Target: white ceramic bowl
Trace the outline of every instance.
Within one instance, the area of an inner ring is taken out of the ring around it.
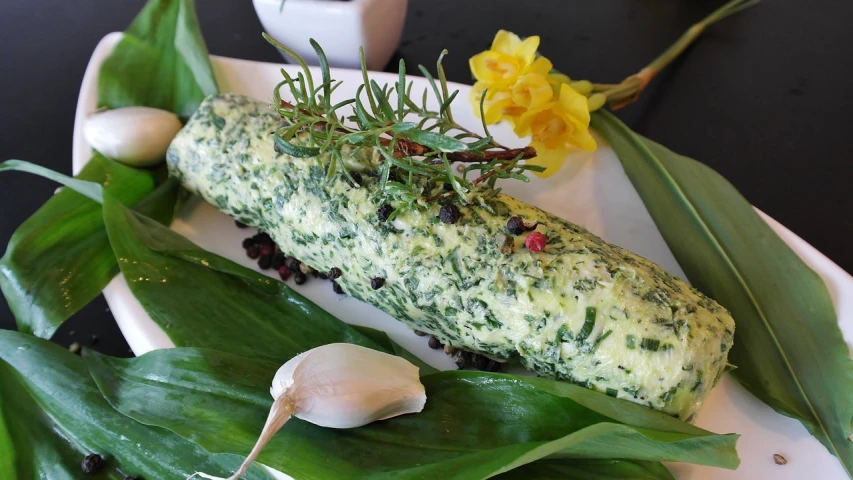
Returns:
[[[323,48],[331,66],[347,68],[360,68],[359,47],[364,46],[368,70],[382,70],[399,44],[409,0],[354,0],[346,1],[324,0],[285,0],[283,10],[281,0],[253,0],[256,12],[266,32],[278,41],[292,49],[310,64],[317,65],[316,55],[308,40],[313,37]]]

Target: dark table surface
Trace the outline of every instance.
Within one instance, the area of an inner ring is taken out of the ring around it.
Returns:
[[[639,102],[617,113],[634,130],[680,153],[705,162],[728,178],[753,204],[788,227],[848,271],[853,271],[852,237],[853,201],[848,193],[852,177],[850,145],[853,134],[853,87],[853,3],[848,0],[769,0],[710,29],[697,45],[652,84]],[[408,64],[432,64],[443,47],[451,51],[445,63],[449,80],[471,83],[466,59],[487,48],[496,29],[542,37],[541,51],[553,61],[556,68],[574,76],[603,82],[618,81],[646,64],[695,22],[724,2],[717,0],[604,0],[595,2],[571,0],[411,0],[399,52]],[[62,172],[70,173],[72,132],[76,102],[82,75],[95,45],[106,33],[123,30],[142,6],[143,0],[115,2],[95,0],[20,2],[1,0],[0,5],[0,109],[0,159],[25,159]],[[260,38],[261,28],[249,1],[197,0],[197,7],[208,48],[212,54],[277,63],[281,57]],[[4,174],[0,176],[0,242],[6,243],[14,230],[52,194],[57,185],[29,175]],[[129,355],[129,350],[101,297],[70,319],[57,333],[54,340],[66,345],[75,341],[113,355]],[[0,328],[14,328],[14,320],[4,300],[0,304]]]

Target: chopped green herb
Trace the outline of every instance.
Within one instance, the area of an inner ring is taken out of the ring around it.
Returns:
[[[654,351],[658,351],[660,344],[660,340],[656,339],[648,338],[643,338],[640,344],[640,348],[644,350]]]
[[[585,321],[581,329],[576,338],[577,342],[582,343],[587,339],[594,329],[597,312],[597,309],[594,307],[586,307]]]

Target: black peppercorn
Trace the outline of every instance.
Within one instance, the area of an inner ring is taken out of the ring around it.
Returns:
[[[337,294],[341,295],[345,293],[344,292],[342,288],[337,282],[333,281],[332,280],[332,285],[333,291]]]
[[[328,274],[328,278],[334,280],[341,277],[342,273],[343,273],[341,269],[337,267],[333,267],[329,270]]]
[[[483,370],[489,372],[500,372],[501,370],[501,363],[494,360],[489,359]]]
[[[256,243],[255,239],[252,237],[248,237],[242,240],[242,247],[245,249],[255,245]]]
[[[476,370],[484,370],[489,360],[489,359],[481,355],[473,354],[471,357],[469,366]]]
[[[249,247],[246,250],[246,254],[249,258],[253,259],[257,259],[260,255],[260,251],[258,247],[254,245]]]
[[[461,215],[458,207],[452,204],[448,204],[442,206],[439,212],[439,217],[440,221],[446,224],[455,224],[459,219]]]
[[[530,223],[525,222],[524,225],[524,229],[527,231],[532,231],[536,229],[538,225],[538,222],[534,222]]]
[[[297,270],[294,274],[294,281],[297,285],[301,285],[303,284],[307,281],[307,277],[306,274],[301,271]]]
[[[376,277],[372,279],[371,280],[371,287],[373,290],[377,290],[382,287],[385,283],[385,279],[380,277]]]
[[[471,364],[472,353],[467,351],[461,350],[457,350],[452,356],[452,358],[456,364],[458,368],[463,369],[467,367]]]
[[[361,185],[362,183],[362,179],[361,175],[357,172],[354,171],[349,173],[352,178],[352,180],[350,180],[350,178],[345,176],[345,179],[347,183],[350,187],[355,188]]]
[[[443,344],[434,336],[430,336],[429,340],[428,341],[428,346],[432,349],[441,349],[443,348]]]
[[[393,207],[388,204],[384,204],[378,209],[377,214],[378,218],[380,222],[385,222],[393,212]]]
[[[277,252],[272,258],[271,264],[271,268],[277,270],[284,264],[285,258],[284,254],[280,252]]]
[[[262,270],[266,270],[270,268],[272,264],[273,257],[270,255],[261,255],[258,260],[258,265]]]
[[[525,230],[524,223],[521,217],[517,216],[512,216],[507,223],[507,230],[514,235],[521,235]]]
[[[266,233],[260,232],[253,237],[257,245],[263,245],[274,246],[275,244],[271,237]]]
[[[101,456],[97,454],[91,454],[86,456],[83,460],[81,464],[81,468],[84,473],[88,474],[92,474],[96,473],[101,470],[104,466],[105,462]]]
[[[292,271],[298,271],[300,268],[301,262],[298,260],[292,257],[288,257],[285,262],[285,265]]]
[[[233,221],[235,222],[236,227],[242,229],[247,228],[247,225],[238,220]]]

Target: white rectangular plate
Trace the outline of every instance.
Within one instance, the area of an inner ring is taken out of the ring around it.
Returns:
[[[584,226],[607,241],[622,246],[655,262],[680,278],[684,275],[612,151],[600,136],[595,137],[601,147],[594,153],[575,153],[557,174],[547,179],[533,177],[529,183],[507,181],[503,186],[506,193]],[[726,374],[710,395],[695,423],[700,427],[718,433],[740,433],[738,451],[742,461],[740,468],[734,471],[682,464],[668,464],[678,480],[749,479],[799,480],[809,478],[830,480],[847,478],[841,464],[796,421],[778,414],[759,401]],[[345,298],[333,293],[329,283],[315,280],[293,288],[332,314],[348,323],[373,327],[387,332],[397,342],[438,369],[456,368],[446,355],[429,349],[425,340],[380,310],[351,298]],[[236,229],[232,220],[209,205],[196,199],[185,209],[171,227],[202,247],[248,267],[257,269],[256,263],[246,258],[241,241],[248,231]],[[853,345],[853,278],[819,252],[774,220],[759,212],[768,223],[797,254],[824,279],[831,293],[848,346]],[[153,322],[133,296],[120,275],[108,285],[104,294],[126,339],[137,356],[155,349],[175,346],[162,330]],[[280,67],[293,73],[294,66],[247,61],[213,56],[212,63],[220,91],[241,93],[262,100],[271,98],[273,87],[281,80]],[[96,48],[85,74],[78,102],[74,132],[73,167],[76,174],[89,159],[91,151],[81,134],[82,119],[96,108],[98,73],[101,63],[121,37],[120,32],[105,36]],[[466,103],[470,86],[454,84],[460,91],[453,110],[455,119],[468,128],[480,130],[480,123]],[[345,81],[336,94],[352,96],[361,81],[360,71],[333,69],[332,78]],[[524,146],[505,124],[490,129],[497,140],[509,146]],[[397,75],[378,72],[370,74],[379,84],[396,82]],[[425,79],[410,76],[416,92],[427,86]],[[789,460],[786,466],[775,465],[773,457],[777,452]]]

